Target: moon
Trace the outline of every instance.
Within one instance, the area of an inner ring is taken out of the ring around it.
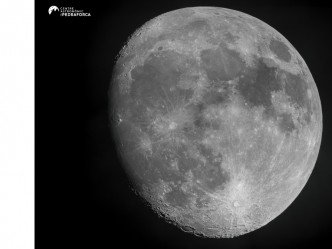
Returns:
[[[322,112],[319,94],[313,78],[304,60],[290,42],[272,27],[256,18],[238,11],[213,7],[193,7],[167,12],[147,22],[134,33],[120,52],[113,71],[109,94],[111,128],[119,157],[135,192],[160,216],[185,231],[202,237],[229,238],[242,235],[264,226],[283,212],[297,197],[307,182],[316,162],[321,142],[322,126]]]

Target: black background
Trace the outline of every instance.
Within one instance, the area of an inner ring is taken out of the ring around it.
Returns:
[[[36,248],[200,248],[312,248],[319,245],[328,246],[329,235],[332,231],[332,170],[329,156],[331,141],[331,63],[332,27],[331,8],[316,1],[312,4],[279,2],[274,3],[246,1],[142,1],[132,2],[61,1],[54,0],[35,2],[36,52],[36,205]],[[321,150],[314,170],[303,191],[287,210],[267,225],[251,233],[232,239],[203,239],[183,232],[174,226],[157,217],[130,189],[125,174],[116,160],[114,146],[110,137],[107,110],[107,95],[112,69],[116,56],[130,34],[147,21],[160,14],[176,9],[191,6],[218,6],[238,10],[254,16],[275,28],[291,42],[306,61],[316,82],[321,97],[324,122]],[[48,16],[48,9],[51,5],[73,7],[91,13],[91,17],[61,17],[56,13]]]

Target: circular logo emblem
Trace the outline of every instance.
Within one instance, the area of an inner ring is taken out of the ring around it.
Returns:
[[[50,16],[52,12],[55,11],[59,11],[59,8],[56,6],[51,6],[48,11],[48,12]]]

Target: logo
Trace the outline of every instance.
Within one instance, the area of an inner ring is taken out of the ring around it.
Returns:
[[[85,11],[81,9],[77,9],[73,7],[63,7],[51,6],[48,11],[50,16],[52,12],[59,12],[60,17],[86,17],[91,16],[91,13],[89,12],[85,12]]]
[[[54,11],[59,11],[59,8],[56,6],[51,6],[48,10],[49,15],[52,15],[50,14]]]

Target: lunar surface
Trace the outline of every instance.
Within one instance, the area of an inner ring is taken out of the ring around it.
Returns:
[[[110,103],[111,129],[118,148],[118,154],[136,192],[161,216],[185,231],[201,236],[212,237],[232,237],[241,235],[260,228],[278,216],[293,202],[305,185],[314,167],[320,146],[322,130],[322,115],[320,99],[315,82],[304,60],[288,40],[269,25],[249,15],[229,9],[206,7],[197,7],[176,10],[159,16],[146,23],[134,33],[120,53],[114,69],[109,93]]]

